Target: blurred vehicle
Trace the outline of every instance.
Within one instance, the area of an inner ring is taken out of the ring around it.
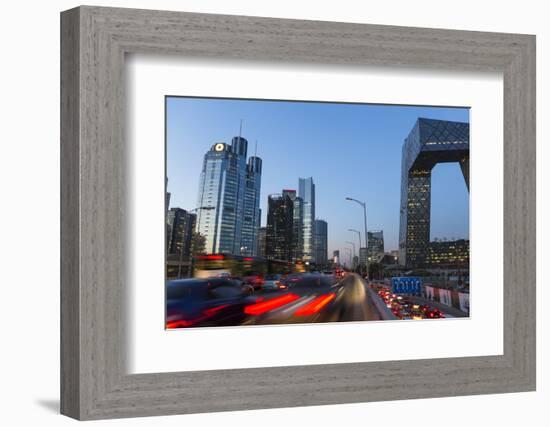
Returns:
[[[288,286],[291,286],[291,284],[298,282],[303,275],[304,274],[298,273],[293,273],[291,274],[286,274],[281,276],[280,281]]]
[[[257,290],[262,289],[262,288],[264,284],[264,279],[263,275],[259,274],[250,274],[250,275],[238,277],[244,283],[250,286],[255,290]]]
[[[253,291],[251,286],[244,284],[240,281],[226,278],[210,278],[206,279],[185,279],[169,281],[166,286],[166,329],[201,326],[228,325],[238,324],[245,318],[244,307],[248,304],[254,303],[257,299],[252,295]]]
[[[345,276],[345,271],[341,269],[336,269],[334,273],[337,278],[340,278]]]
[[[281,282],[282,276],[281,274],[267,274],[261,287],[262,291],[273,291],[284,290],[288,289],[288,285],[282,281]]]
[[[222,272],[218,274],[214,277],[223,278],[231,278],[231,273],[227,272]]]
[[[260,289],[264,282],[264,277],[268,274],[280,274],[301,272],[304,271],[303,262],[299,261],[295,262],[285,261],[253,256],[243,256],[227,254],[206,254],[194,257],[194,277],[199,278],[219,277],[234,278],[239,278],[244,282],[249,284],[256,289]]]
[[[425,319],[426,318],[445,318],[444,313],[443,313],[438,309],[429,305],[425,304],[424,305],[420,305],[419,309],[423,314]]]
[[[283,282],[288,285],[290,289],[301,294],[317,293],[321,291],[327,291],[335,281],[334,277],[329,277],[321,274],[311,273],[303,273],[305,274],[293,275],[289,275]]]

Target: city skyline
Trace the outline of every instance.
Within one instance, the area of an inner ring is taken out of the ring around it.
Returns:
[[[266,227],[268,195],[282,192],[281,187],[300,191],[300,178],[312,177],[317,191],[314,220],[321,218],[328,222],[328,253],[345,248],[346,241],[355,237],[348,232],[349,227],[363,229],[360,209],[344,201],[346,195],[367,201],[368,228],[383,230],[387,252],[398,248],[401,161],[401,149],[404,140],[417,118],[421,116],[449,120],[468,121],[468,109],[431,107],[387,106],[360,104],[339,104],[184,98],[168,97],[167,102],[167,156],[168,190],[171,194],[170,206],[191,210],[195,208],[198,184],[197,153],[201,159],[212,145],[219,142],[228,143],[241,132],[248,141],[248,155],[263,158],[262,186],[260,194],[261,226]],[[436,167],[433,172],[431,237],[468,238],[468,196],[459,167],[453,164]],[[241,120],[245,120],[242,131],[238,129]],[[446,197],[450,190],[453,198]]]

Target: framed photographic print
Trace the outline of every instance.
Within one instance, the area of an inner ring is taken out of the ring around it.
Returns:
[[[236,410],[535,390],[535,36],[94,7],[84,6],[61,13],[62,56],[61,141],[62,179],[62,367],[61,388],[62,413],[78,420]]]

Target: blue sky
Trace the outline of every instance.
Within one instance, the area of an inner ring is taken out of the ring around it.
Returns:
[[[459,108],[269,101],[168,97],[167,102],[167,161],[168,189],[171,193],[171,207],[195,208],[200,172],[204,155],[214,142],[230,142],[231,138],[239,134],[239,123],[243,120],[242,136],[249,140],[249,156],[253,154],[257,140],[257,155],[263,159],[262,186],[261,190],[262,226],[266,224],[267,196],[285,189],[297,189],[299,177],[313,177],[316,187],[316,216],[328,222],[329,257],[336,248],[343,252],[347,240],[357,242],[357,235],[346,230],[353,228],[363,231],[363,214],[359,205],[343,200],[348,196],[367,202],[367,218],[369,230],[384,230],[386,252],[398,248],[401,165],[401,146],[418,117],[469,122],[469,109]],[[458,163],[439,164],[432,171],[432,206],[431,237],[467,238],[469,233],[468,194]]]

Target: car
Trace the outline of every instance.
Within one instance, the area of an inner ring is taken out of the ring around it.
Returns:
[[[282,275],[280,274],[269,274],[265,276],[264,281],[261,287],[262,291],[273,291],[284,290],[288,289],[288,285],[281,281]]]
[[[244,307],[249,304],[256,302],[252,287],[238,280],[214,277],[202,279],[183,279],[169,281],[166,286],[166,328],[171,329],[187,327],[225,325],[238,325],[245,318]]]
[[[242,280],[242,282],[251,286],[255,289],[253,290],[258,290],[262,288],[264,282],[264,278],[262,274],[255,274],[249,273],[244,275],[243,275],[238,279]]]

